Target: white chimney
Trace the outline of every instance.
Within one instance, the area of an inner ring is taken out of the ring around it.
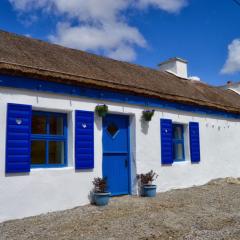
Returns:
[[[188,78],[187,63],[188,63],[187,61],[180,58],[175,57],[168,60],[159,64],[159,70],[162,71],[167,71],[176,75],[182,78]]]

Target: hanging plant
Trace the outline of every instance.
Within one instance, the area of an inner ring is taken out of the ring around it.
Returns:
[[[142,118],[146,121],[148,122],[151,121],[152,118],[154,114],[155,110],[144,110],[142,113]]]
[[[108,112],[108,106],[104,104],[105,105],[98,105],[95,107],[95,111],[98,115],[100,117],[105,117]]]

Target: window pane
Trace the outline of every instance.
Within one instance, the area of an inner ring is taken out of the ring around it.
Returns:
[[[182,143],[178,143],[174,144],[174,160],[184,160],[183,145]]]
[[[46,134],[46,123],[47,121],[46,116],[43,116],[33,115],[32,120],[32,134]]]
[[[50,120],[50,134],[53,135],[63,135],[63,117],[59,116],[51,116],[49,122]]]
[[[45,164],[46,162],[46,142],[44,141],[32,141],[31,144],[31,164]]]
[[[176,124],[173,128],[173,138],[176,139],[182,139],[182,127],[180,126],[176,126]]]
[[[64,142],[62,141],[50,141],[49,144],[49,164],[64,164]]]

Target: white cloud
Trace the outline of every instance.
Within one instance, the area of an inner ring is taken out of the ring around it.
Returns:
[[[151,6],[156,7],[171,13],[179,12],[181,9],[187,5],[187,0],[138,0],[138,6],[142,8],[143,8]]]
[[[127,61],[131,61],[135,59],[136,57],[136,53],[133,48],[127,45],[121,44],[123,45],[118,46],[115,50],[110,51],[108,54],[109,57],[117,60]]]
[[[95,20],[100,21],[111,21],[115,19],[120,11],[127,8],[131,0],[72,0],[9,0],[16,10],[21,11],[25,11],[25,12],[39,9],[51,11],[57,14],[66,14],[70,17],[75,17],[83,21]]]
[[[46,7],[46,6],[49,1],[50,0],[9,0],[9,2],[13,5],[16,10],[25,11],[29,11],[33,9],[41,8]]]
[[[51,41],[65,46],[79,49],[86,50],[104,51],[107,56],[117,59],[131,61],[135,59],[135,52],[133,48],[134,45],[137,45],[141,47],[146,47],[146,41],[136,28],[131,27],[123,23],[117,23],[115,22],[111,24],[104,24],[100,26],[82,25],[73,27],[66,23],[62,23],[58,24],[57,30],[57,34],[53,36],[49,36]],[[123,57],[125,52],[125,58]]]
[[[230,74],[238,72],[240,72],[240,39],[234,39],[230,45],[229,43],[228,50],[228,56],[226,61],[221,71],[222,74]]]
[[[118,15],[119,12],[124,9],[128,7],[128,0],[100,0],[102,1],[96,0],[67,0],[69,1],[63,0],[48,0],[54,2],[54,5],[60,13],[66,13],[70,16],[79,18],[79,20],[85,20],[90,21],[88,20],[107,21],[111,21],[115,20]]]
[[[23,35],[26,37],[31,38],[32,38],[31,34],[27,34],[29,33]]]
[[[101,51],[108,56],[117,59],[129,61],[133,61],[136,57],[135,47],[146,47],[147,45],[146,41],[138,29],[128,24],[124,14],[127,9],[135,8],[139,9],[146,8],[150,6],[156,7],[171,13],[180,11],[186,4],[186,0],[9,0],[17,12],[28,14],[26,13],[33,14],[33,10],[40,10],[44,12],[44,14],[55,14],[61,16],[62,22],[59,22],[56,27],[56,31],[54,35],[49,36],[50,41],[69,47],[85,50],[89,50],[97,52]]]

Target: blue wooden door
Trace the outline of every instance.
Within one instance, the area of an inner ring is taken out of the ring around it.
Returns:
[[[122,115],[108,114],[103,120],[103,177],[107,178],[108,185],[108,189],[113,196],[120,195],[129,194],[129,136],[128,132],[129,118],[130,117]]]

